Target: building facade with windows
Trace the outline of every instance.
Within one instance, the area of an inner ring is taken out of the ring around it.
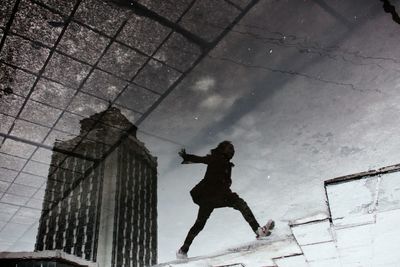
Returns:
[[[81,128],[79,136],[67,141],[56,142],[48,177],[42,213],[35,247],[36,251],[49,250],[60,250],[97,263],[101,266],[147,266],[155,264],[157,260],[157,161],[136,137],[136,128],[121,114],[119,109],[111,107],[86,119],[81,120]],[[55,151],[68,151],[71,153],[61,153]]]

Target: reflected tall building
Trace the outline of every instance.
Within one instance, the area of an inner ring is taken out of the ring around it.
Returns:
[[[157,165],[156,160],[136,137],[136,128],[121,113],[119,109],[113,107],[81,121],[81,130],[79,136],[67,141],[56,142],[54,151],[71,151],[70,156],[64,153],[54,152],[52,158],[43,206],[35,248],[38,251],[59,249],[71,254],[96,262],[101,266],[147,266],[155,264],[157,260]],[[104,156],[106,151],[120,139],[122,140],[110,155]],[[135,131],[130,131],[127,137],[121,139],[127,129],[134,127]]]

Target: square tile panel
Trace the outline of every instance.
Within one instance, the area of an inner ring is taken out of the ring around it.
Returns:
[[[0,113],[3,114],[9,115],[14,117],[17,116],[17,115],[21,108],[24,102],[24,98],[16,95],[9,95],[0,99]]]
[[[0,181],[0,193],[8,192],[7,191],[7,190],[9,187],[11,183],[3,181]]]
[[[50,127],[52,127],[61,114],[62,110],[53,108],[34,101],[28,100],[28,101],[25,106],[20,115],[21,118],[38,124]]]
[[[51,158],[53,153],[55,153],[55,152],[49,149],[45,148],[39,148],[39,150],[38,148],[34,154],[33,153],[32,160],[34,160],[42,163],[49,164],[51,163]]]
[[[81,126],[80,125],[80,121],[86,117],[84,117],[68,112],[64,112],[60,119],[55,126],[55,129],[69,133],[75,135],[79,135]]]
[[[155,58],[183,72],[190,68],[194,62],[198,59],[201,54],[201,49],[195,44],[191,42],[183,36],[177,33],[173,33],[168,39],[164,45],[158,50],[154,57]]]
[[[196,1],[195,3],[183,18],[179,24],[183,27],[189,31],[210,42],[216,39],[229,24],[239,15],[240,11],[233,6],[229,4],[224,1],[203,0],[201,1]]]
[[[31,145],[24,143],[18,142],[10,139],[6,139],[4,143],[0,148],[0,152],[19,157],[27,159],[31,156],[36,148],[36,146]]]
[[[46,178],[43,177],[21,172],[17,177],[14,182],[16,184],[30,186],[35,188],[39,188],[46,182]]]
[[[82,91],[89,93],[105,100],[114,100],[117,95],[125,88],[128,82],[107,73],[103,71],[97,69],[92,72],[82,89]]]
[[[33,187],[29,186],[12,183],[8,189],[7,193],[10,194],[18,196],[28,197],[28,198],[32,197],[37,190],[38,188]]]
[[[86,24],[91,27],[101,31],[106,34],[110,36],[114,36],[118,29],[122,24],[124,20],[128,18],[130,12],[127,8],[121,7],[115,4],[110,1],[96,0],[84,0],[80,5],[75,15],[75,19]]]
[[[375,203],[377,183],[377,177],[367,178],[338,184],[328,185],[326,189],[330,206],[333,221],[340,218],[350,216],[352,217],[361,215],[365,215],[371,213],[375,208]]]
[[[230,0],[230,2],[231,2],[242,8],[244,8],[249,4],[251,0]]]
[[[377,215],[377,220],[375,230],[373,234],[374,236],[373,248],[374,254],[373,266],[378,266],[378,263],[382,264],[382,266],[387,266],[387,265],[400,262],[400,255],[398,252],[400,248],[400,230],[398,224],[400,217],[400,209],[390,210],[391,211],[379,212]]]
[[[332,259],[327,259],[310,262],[309,263],[309,267],[327,267],[340,266],[342,265],[339,258],[330,258]]]
[[[8,134],[8,132],[14,121],[14,119],[13,117],[2,114],[0,114],[0,133]]]
[[[112,73],[119,77],[130,81],[133,77],[146,61],[147,57],[139,53],[128,47],[118,43],[113,43],[101,60],[98,65],[98,67],[104,70]]]
[[[45,188],[44,190],[42,185],[42,189],[38,190],[32,197],[32,199],[39,200],[43,200],[44,198],[45,192]]]
[[[51,8],[54,9],[64,15],[69,15],[71,12],[77,0],[61,0],[63,1],[57,0],[37,0],[37,1],[42,3]]]
[[[11,182],[15,179],[18,174],[18,171],[2,168],[0,168],[0,180],[2,181]]]
[[[49,168],[49,166],[48,164],[38,163],[40,162],[29,161],[23,169],[23,173],[24,172],[35,175],[45,177],[47,177]]]
[[[39,219],[41,215],[41,211],[40,210],[29,208],[23,207],[19,209],[16,214],[18,216],[22,216],[35,219]]]
[[[5,193],[0,200],[1,203],[10,204],[15,205],[22,206],[29,201],[29,197],[19,196],[12,194]]]
[[[77,136],[72,134],[66,133],[56,130],[52,130],[46,139],[44,143],[47,145],[52,146],[54,145],[56,141],[65,141],[77,138]]]
[[[394,172],[396,173],[387,174],[381,177],[381,181],[379,187],[378,200],[378,204],[377,208],[379,212],[391,210],[396,209],[400,209],[400,186],[399,182],[400,176],[400,172]]]
[[[42,69],[47,58],[49,54],[50,50],[36,43],[31,42],[23,39],[17,36],[8,36],[6,39],[5,44],[0,54],[1,59],[8,63],[21,68],[27,70],[37,73]]]
[[[166,18],[172,22],[176,22],[187,8],[192,1],[190,0],[165,0],[161,1],[143,0],[139,0],[136,2],[138,2],[149,9]]]
[[[8,21],[13,9],[15,2],[14,0],[2,0],[0,7],[0,14],[2,14],[0,17],[0,27],[5,27]]]
[[[15,215],[10,221],[9,223],[14,224],[21,224],[30,225],[34,224],[37,220],[36,220],[32,218],[27,217],[19,215]]]
[[[171,31],[171,29],[166,27],[151,19],[144,16],[132,15],[119,35],[117,39],[123,43],[136,48],[150,56],[159,47],[161,43],[167,36]]]
[[[332,241],[333,242],[328,242],[316,244],[311,245],[301,246],[303,252],[306,258],[309,262],[314,261],[318,261],[336,258],[338,257],[338,252],[334,242]]]
[[[27,160],[13,156],[5,154],[0,152],[0,167],[7,169],[15,170],[16,171],[20,171],[24,166]]]
[[[44,76],[50,78],[67,86],[74,88],[78,88],[80,84],[89,72],[90,66],[83,64],[68,57],[62,55],[58,53],[54,53],[47,66],[44,73]]]
[[[29,225],[21,224],[13,224],[9,223],[4,227],[0,233],[0,236],[7,238],[9,238],[15,240],[22,236],[25,231],[29,229]]]
[[[35,199],[31,198],[33,199],[31,199],[27,202],[25,206],[28,207],[36,209],[42,209],[43,204],[43,200]]]
[[[0,64],[0,89],[4,90],[7,88],[11,88],[14,94],[25,97],[30,91],[37,77],[28,73],[8,66],[4,64]]]
[[[368,245],[370,246],[355,246],[344,249],[338,249],[340,256],[340,258],[342,265],[340,266],[345,267],[352,267],[356,266],[369,267],[375,267],[375,265],[371,265],[372,263],[374,253],[372,245]]]
[[[27,0],[22,0],[20,4],[12,25],[11,30],[16,33],[23,36],[27,37],[32,40],[37,40],[49,46],[53,46],[62,30],[62,27],[52,27],[50,22],[63,22],[64,20],[60,15],[53,13],[47,9],[40,6]]]
[[[309,267],[308,263],[306,261],[305,257],[302,255],[298,256],[294,256],[282,258],[274,260],[277,265],[277,267]]]
[[[325,221],[309,223],[296,226],[293,226],[291,229],[299,245],[305,245],[324,242],[330,241],[334,240],[331,231],[331,226],[329,220],[325,220]]]
[[[58,108],[63,109],[68,105],[74,95],[76,91],[59,83],[53,82],[45,78],[41,78],[35,87],[33,92],[30,98],[36,101]]]
[[[98,34],[88,28],[75,23],[70,23],[59,44],[57,50],[61,51],[73,57],[83,61],[90,64],[94,64],[99,58],[109,42],[111,40]]]
[[[11,214],[13,215],[18,211],[19,207],[16,207],[16,206],[3,203],[0,203],[0,211],[5,214]]]
[[[169,67],[162,63],[158,62],[154,60],[150,60],[149,62],[138,75],[135,79],[134,82],[139,85],[144,87],[155,91],[161,94],[165,92],[181,75],[181,73]]]
[[[80,115],[86,117],[88,117],[94,114],[102,111],[106,109],[108,105],[109,104],[105,101],[96,97],[83,93],[80,92],[74,99],[71,104],[68,108],[68,110],[72,112]]]
[[[42,142],[46,137],[50,130],[50,128],[38,125],[37,124],[26,121],[20,120],[16,120],[15,125],[12,131],[11,130],[11,135],[16,137],[23,138],[23,139],[35,142]]]
[[[14,215],[14,213],[10,214],[11,213],[3,213],[0,209],[0,224],[4,226],[0,228],[0,231],[3,228]],[[10,204],[2,203],[0,202],[1,205],[9,205],[11,206]],[[19,207],[15,205],[11,205],[14,207],[18,208]],[[0,242],[2,241],[2,237],[0,235]],[[0,194],[0,200],[1,198],[3,193]]]
[[[122,114],[132,123],[134,124],[136,121],[136,120],[140,118],[141,114],[138,113],[130,109],[117,105],[115,105],[116,107],[120,109]],[[125,130],[129,130],[127,129],[122,129]]]
[[[126,107],[133,110],[144,113],[160,96],[148,90],[133,84],[131,84],[118,98],[116,102],[117,103]]]

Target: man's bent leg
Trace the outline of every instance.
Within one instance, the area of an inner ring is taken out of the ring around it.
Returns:
[[[235,193],[232,193],[232,194],[228,201],[227,206],[231,207],[241,212],[241,213],[244,218],[248,223],[255,233],[260,226],[251,210],[245,201],[241,198]]]
[[[210,207],[202,206],[200,206],[197,218],[194,224],[189,231],[187,235],[183,245],[180,249],[182,252],[187,253],[191,244],[194,239],[198,234],[204,227],[208,219],[214,208]]]

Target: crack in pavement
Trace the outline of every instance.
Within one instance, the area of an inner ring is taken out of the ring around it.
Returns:
[[[306,78],[312,80],[328,84],[333,84],[333,85],[349,87],[352,90],[364,93],[369,91],[376,92],[380,94],[384,94],[381,90],[377,88],[373,89],[362,89],[355,86],[354,84],[350,83],[346,83],[340,82],[324,79],[320,77],[307,74],[296,71],[288,70],[276,69],[269,67],[249,64],[242,62],[237,61],[231,58],[221,57],[214,57],[210,55],[206,56],[211,59],[223,61],[227,62],[247,68],[251,68],[265,70],[270,72],[279,73],[287,75],[297,76]]]

